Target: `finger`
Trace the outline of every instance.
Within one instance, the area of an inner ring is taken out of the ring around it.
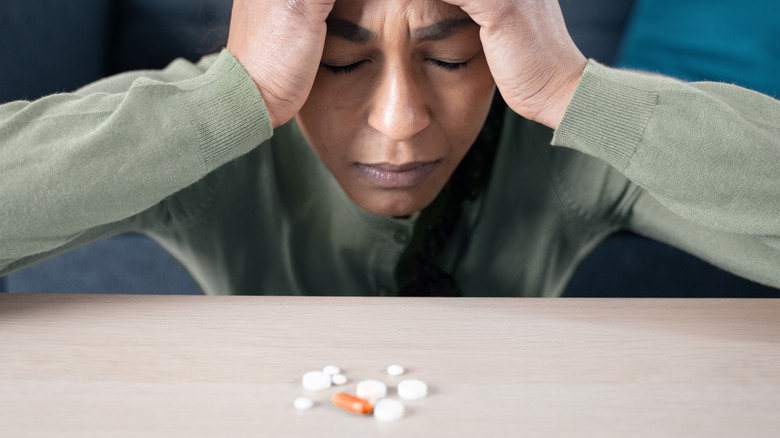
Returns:
[[[496,16],[500,13],[501,9],[506,7],[506,3],[510,0],[503,1],[487,0],[441,0],[447,3],[459,7],[467,13],[472,19],[483,27],[494,21],[491,17]],[[494,10],[498,13],[493,13]]]

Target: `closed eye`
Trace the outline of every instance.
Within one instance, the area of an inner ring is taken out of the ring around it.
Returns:
[[[321,63],[322,67],[334,74],[347,74],[353,72],[362,66],[367,61],[363,60],[358,62],[346,65],[333,65]],[[427,61],[440,68],[451,71],[457,70],[466,66],[468,61],[462,62],[448,62],[432,58],[428,58]]]
[[[466,66],[468,61],[464,62],[448,62],[435,59],[429,58],[426,60],[430,62],[436,66],[442,68],[446,70],[454,71]]]
[[[367,61],[363,60],[355,63],[341,66],[339,65],[332,65],[321,63],[322,67],[334,74],[347,74],[352,72],[358,69],[362,65]]]

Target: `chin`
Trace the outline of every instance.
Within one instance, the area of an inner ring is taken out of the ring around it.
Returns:
[[[352,198],[355,203],[363,210],[370,213],[382,216],[399,218],[413,215],[419,212],[430,204],[436,196],[427,196],[421,197],[403,193],[401,194],[382,194],[368,197],[367,199],[358,199]]]

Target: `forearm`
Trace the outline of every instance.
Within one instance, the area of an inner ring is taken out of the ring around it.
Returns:
[[[116,90],[128,80],[127,76],[101,82],[73,94],[51,96],[35,102],[14,102],[0,107],[0,267],[14,260],[61,246],[87,231],[140,213],[181,189],[195,182],[220,165],[245,153],[271,136],[271,126],[257,88],[240,65],[226,51],[205,74],[191,65],[134,79],[126,90]]]
[[[636,233],[668,244],[683,250],[727,271],[762,284],[780,288],[780,237],[762,236],[727,232],[710,228],[682,218],[669,210],[646,192],[642,192],[633,204],[629,215],[626,219],[625,226]]]
[[[591,62],[588,67],[553,139],[553,144],[573,148],[606,160],[677,215],[715,230],[761,236],[780,236],[780,102],[757,93],[726,84],[704,83],[689,84],[663,77],[610,69]]]

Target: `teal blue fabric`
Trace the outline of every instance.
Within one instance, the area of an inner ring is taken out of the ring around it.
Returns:
[[[651,71],[691,81],[709,80],[732,83],[780,98],[780,0],[637,0],[616,65],[622,67]]]

